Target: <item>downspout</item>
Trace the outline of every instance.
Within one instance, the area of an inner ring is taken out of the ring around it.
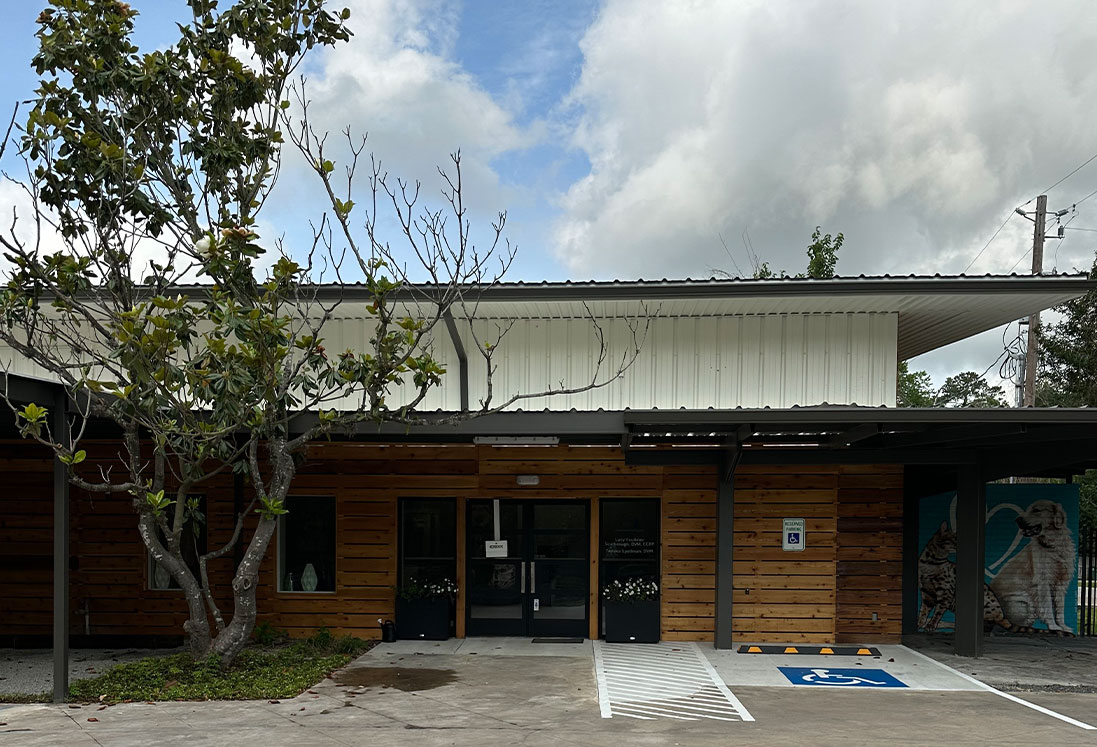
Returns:
[[[448,309],[443,315],[449,335],[458,359],[459,369],[460,401],[460,410],[466,413],[469,409],[469,368],[467,355],[460,336],[454,318]]]

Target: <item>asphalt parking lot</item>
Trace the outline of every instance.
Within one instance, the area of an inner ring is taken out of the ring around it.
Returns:
[[[732,741],[749,744],[1094,744],[1097,734],[979,688],[938,690],[908,687],[884,689],[745,684],[746,675],[727,685],[754,720],[604,717],[599,700],[600,689],[590,642],[568,648],[483,640],[440,644],[399,644],[378,647],[332,678],[294,699],[277,702],[124,704],[116,706],[0,706],[0,745],[261,745],[265,747],[368,744],[435,745],[571,744],[580,745],[725,745]],[[1075,692],[1024,694],[1025,700],[1081,722],[1097,722],[1097,694]],[[722,677],[735,658],[716,660],[712,669]],[[757,656],[750,666],[764,669]]]

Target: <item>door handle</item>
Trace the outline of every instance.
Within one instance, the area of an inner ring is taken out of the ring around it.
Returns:
[[[525,595],[526,591],[526,563],[521,561],[520,582],[520,593]]]
[[[530,561],[530,579],[531,593],[537,593],[536,578],[536,565],[535,561]]]

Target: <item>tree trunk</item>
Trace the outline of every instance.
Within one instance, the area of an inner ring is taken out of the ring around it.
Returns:
[[[195,661],[205,657],[210,653],[211,636],[205,603],[201,587],[180,555],[168,551],[160,542],[156,533],[157,525],[151,514],[142,512],[139,516],[139,531],[143,541],[153,559],[165,567],[173,579],[177,581],[184,592],[188,609],[188,618],[183,627],[188,639],[188,649]]]
[[[247,644],[256,621],[257,612],[256,603],[256,591],[259,567],[265,555],[276,526],[276,520],[262,517],[238,567],[232,583],[234,606],[233,618],[212,642],[212,652],[219,656],[223,665],[227,666],[231,664]]]

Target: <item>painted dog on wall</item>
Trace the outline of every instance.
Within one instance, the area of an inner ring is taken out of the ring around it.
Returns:
[[[1050,631],[1063,635],[1073,635],[1073,631],[1066,624],[1064,615],[1067,589],[1075,573],[1076,553],[1070,530],[1067,525],[1067,514],[1059,503],[1047,500],[1037,500],[1016,520],[1022,534],[1031,540],[1016,556],[1010,559],[989,585],[1002,606],[1006,618],[1014,625],[1030,629],[1035,621],[1042,620]]]

